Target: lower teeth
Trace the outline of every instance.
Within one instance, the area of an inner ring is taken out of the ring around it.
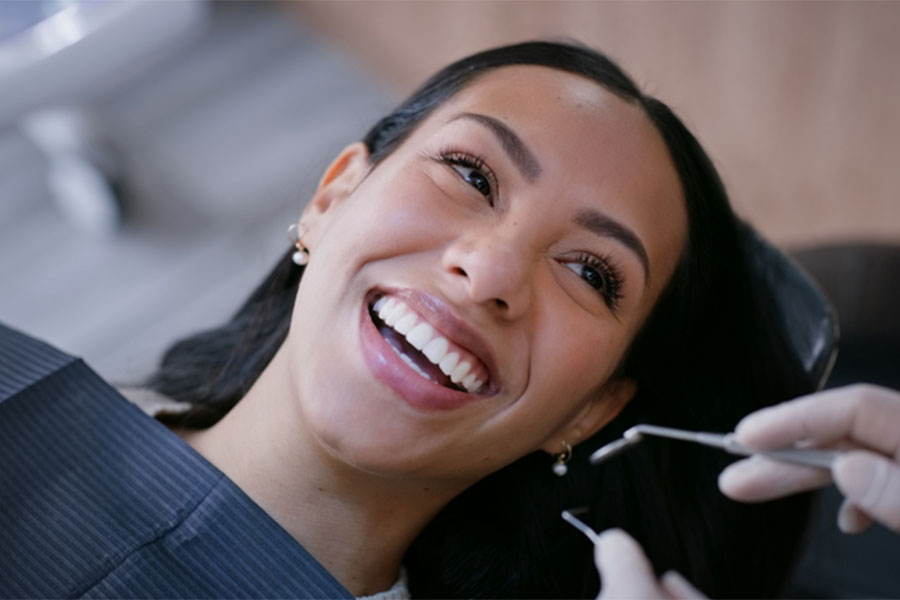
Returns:
[[[444,384],[435,380],[431,375],[427,373],[409,356],[395,347],[391,346],[393,350],[397,353],[400,358],[418,374],[424,378],[435,383],[437,383],[454,390],[458,391],[467,392],[465,389],[449,380]]]
[[[394,351],[400,356],[403,361],[421,376],[431,381],[435,381],[424,371],[406,354],[396,350]]]

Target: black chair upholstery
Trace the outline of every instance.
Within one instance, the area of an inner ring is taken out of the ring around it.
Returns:
[[[841,315],[841,351],[828,382],[828,388],[864,381],[900,390],[900,318],[896,315],[900,302],[900,244],[868,243],[841,244],[806,248],[792,252],[792,257],[821,285]],[[842,501],[840,493],[832,486],[817,492],[806,541],[786,593],[786,597],[807,598],[900,598],[900,579],[896,574],[896,557],[900,555],[900,537],[879,524],[858,535],[843,535],[836,526],[835,516]]]
[[[839,337],[838,315],[823,292],[803,268],[766,240],[752,228],[745,225],[743,233],[751,263],[751,268],[760,285],[774,293],[776,317],[782,330],[786,331],[794,354],[808,376],[811,389],[823,389],[836,359]]]

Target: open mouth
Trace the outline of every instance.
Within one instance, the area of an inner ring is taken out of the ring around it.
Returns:
[[[419,376],[452,390],[470,394],[479,394],[488,389],[489,377],[487,369],[479,359],[446,337],[400,299],[392,296],[376,296],[370,300],[369,314],[378,331],[400,358]]]

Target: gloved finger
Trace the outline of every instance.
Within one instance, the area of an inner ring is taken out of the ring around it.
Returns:
[[[828,470],[776,461],[760,455],[756,455],[731,464],[719,475],[718,482],[720,490],[727,496],[735,500],[746,502],[761,502],[821,487],[831,482],[831,475]]]
[[[837,520],[839,529],[843,532],[849,534],[855,534],[860,533],[869,527],[873,521],[868,515],[857,508],[851,501],[844,499],[838,512]]]
[[[867,384],[857,384],[850,386],[823,391],[754,412],[743,419],[735,429],[736,441],[751,448],[772,448],[788,446],[804,440],[814,441],[821,445],[829,445],[840,440],[849,439],[860,445],[900,459],[900,429],[896,425],[900,420],[900,394],[892,390]]]
[[[630,536],[620,529],[609,529],[600,534],[594,549],[595,562],[601,576],[601,590],[598,598],[608,599],[625,598],[659,598],[666,597],[659,585],[649,562],[639,544]]]
[[[705,599],[706,597],[678,572],[674,571],[668,571],[660,579],[661,586],[670,598],[677,600],[692,600]]]
[[[857,508],[890,529],[900,532],[900,466],[880,455],[862,451],[853,451],[845,454],[836,460],[832,469],[837,487]]]

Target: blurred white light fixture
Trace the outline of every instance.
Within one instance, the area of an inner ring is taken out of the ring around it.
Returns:
[[[114,200],[102,170],[92,162],[94,139],[84,128],[77,113],[94,99],[118,87],[146,66],[177,48],[206,22],[207,4],[199,0],[35,0],[23,2],[0,2],[0,130],[17,125],[43,150],[48,159],[48,191],[75,223],[97,231],[109,231],[111,221],[117,220],[117,207],[108,204]],[[42,123],[56,123],[70,121],[62,127],[49,128],[61,135],[49,135]],[[75,143],[71,136],[85,132]]]

